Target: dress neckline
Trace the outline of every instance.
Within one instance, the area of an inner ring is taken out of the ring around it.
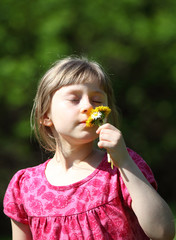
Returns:
[[[102,160],[97,167],[93,172],[83,179],[74,183],[68,185],[58,186],[52,185],[47,179],[45,172],[47,165],[51,159],[47,160],[43,165],[42,174],[43,180],[44,178],[45,183],[49,188],[62,191],[71,189],[72,188],[76,188],[81,185],[82,185],[91,179],[98,173],[102,166],[105,161],[106,161],[107,157],[107,153],[105,153],[102,159]]]

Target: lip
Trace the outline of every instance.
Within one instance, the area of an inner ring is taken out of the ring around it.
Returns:
[[[80,124],[86,124],[86,119],[85,121],[81,121]]]
[[[85,120],[83,120],[79,122],[79,124],[86,125],[86,123],[87,119]]]
[[[85,118],[80,119],[80,121],[81,123],[85,123],[86,122],[88,118],[87,117]]]

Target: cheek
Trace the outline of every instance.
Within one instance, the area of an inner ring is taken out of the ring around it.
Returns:
[[[53,118],[53,123],[55,127],[59,127],[64,128],[68,125],[70,117],[66,114],[66,112],[61,113],[63,114],[55,114]]]
[[[77,116],[77,112],[76,112],[74,107],[72,106],[73,107],[68,106],[67,102],[59,100],[56,101],[54,98],[51,105],[51,110],[50,115],[55,128],[57,132],[59,132],[63,129],[64,131],[67,127],[67,129],[72,126],[72,122],[74,122],[74,120]]]
[[[64,107],[66,108],[60,108],[54,111],[54,108],[52,111],[52,120],[54,125],[56,129],[62,129],[69,128],[69,127],[71,124],[73,120],[74,116],[75,116],[77,115],[73,114],[73,112],[68,110],[68,108]]]

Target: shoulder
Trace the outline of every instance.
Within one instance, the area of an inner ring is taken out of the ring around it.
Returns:
[[[8,186],[8,191],[17,189],[19,190],[25,181],[28,180],[28,181],[34,179],[36,175],[37,176],[41,175],[42,171],[45,167],[45,166],[48,161],[46,162],[36,166],[24,169],[22,169],[15,173],[11,180],[10,181],[9,185]]]
[[[11,218],[19,222],[27,224],[28,223],[27,216],[24,205],[24,201],[28,187],[31,186],[34,188],[41,182],[41,178],[43,177],[42,173],[44,168],[45,168],[45,165],[47,162],[44,163],[37,166],[20,170],[13,176],[9,184],[5,194],[3,203],[4,205],[4,213]],[[36,184],[36,180],[37,178],[38,182]]]

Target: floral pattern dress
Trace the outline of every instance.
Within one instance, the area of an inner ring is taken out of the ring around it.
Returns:
[[[111,239],[126,240],[142,240],[149,239],[145,234],[140,226],[136,217],[131,208],[131,198],[118,170],[115,166],[112,170],[110,165],[107,161],[107,155],[105,154],[104,158],[97,168],[86,178],[78,182],[65,186],[53,186],[46,180],[45,171],[48,161],[35,167],[24,169],[17,172],[12,179],[9,185],[4,198],[4,213],[9,217],[21,223],[28,224],[32,232],[33,240],[53,240],[57,239],[66,240],[97,240],[107,240]],[[143,159],[133,151],[128,149],[130,155],[150,183],[156,188],[156,183],[151,170]]]

